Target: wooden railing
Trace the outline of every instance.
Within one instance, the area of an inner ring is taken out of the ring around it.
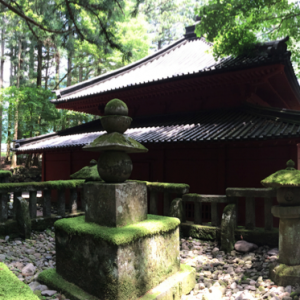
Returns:
[[[13,192],[13,219],[17,218],[16,217],[16,202],[17,197],[21,197],[23,192],[29,192],[29,213],[31,219],[37,217],[37,192],[42,190],[43,194],[43,217],[51,217],[51,190],[57,190],[58,195],[56,205],[57,210],[57,214],[64,218],[66,209],[66,204],[65,193],[66,189],[70,189],[70,213],[75,213],[77,210],[77,189],[81,187],[85,180],[65,180],[63,181],[34,182],[22,183],[4,183],[0,184],[0,222],[5,222],[8,218],[8,203],[10,200],[10,196]]]

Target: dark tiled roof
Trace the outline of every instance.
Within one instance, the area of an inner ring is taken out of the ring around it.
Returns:
[[[56,91],[57,99],[52,102],[57,104],[72,100],[77,100],[82,98],[100,94],[111,91],[122,90],[128,88],[165,81],[174,80],[188,76],[205,76],[209,74],[244,69],[281,62],[287,66],[288,77],[300,95],[299,85],[290,62],[290,52],[287,51],[286,39],[256,45],[253,51],[249,54],[237,57],[229,57],[216,62],[211,53],[208,52],[212,45],[203,38],[195,38],[194,35],[186,35],[186,37],[159,51],[125,67],[119,69],[72,86]]]
[[[127,135],[143,144],[154,143],[202,142],[230,141],[247,140],[258,140],[277,139],[291,137],[300,137],[300,112],[287,110],[259,108],[255,106],[246,105],[242,107],[230,109],[222,109],[189,113],[143,117],[135,118],[132,123],[131,128],[126,131]],[[81,147],[91,142],[100,135],[105,133],[102,128],[99,119],[91,122],[65,130],[43,138],[39,137],[28,139],[18,140],[17,143],[20,147],[14,150],[21,151],[27,151],[51,149],[67,147]]]

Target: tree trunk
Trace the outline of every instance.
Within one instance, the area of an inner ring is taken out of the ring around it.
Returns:
[[[71,86],[72,74],[71,70],[72,66],[72,55],[69,51],[68,56],[68,62],[67,66],[68,70],[67,69],[68,73],[67,80],[67,85],[68,87]]]
[[[4,26],[1,31],[1,41],[0,43],[1,47],[0,57],[2,58],[0,64],[0,91],[3,87],[4,83],[4,53],[5,37],[5,33]],[[2,166],[1,156],[1,152],[2,134],[2,124],[3,106],[3,99],[1,96],[0,101],[0,170]],[[3,22],[4,21],[4,17],[2,17]]]
[[[58,86],[57,85],[57,89],[59,89],[59,84],[58,84],[60,79],[60,54],[58,48],[57,51],[55,55],[56,69],[56,83]]]
[[[47,50],[47,61],[46,68],[45,83],[45,89],[49,88],[48,87],[49,68],[50,54],[50,50],[48,45]]]
[[[37,68],[37,87],[41,86],[42,80],[42,44],[39,40],[38,45],[38,50],[37,63],[38,61]]]
[[[18,49],[18,63],[17,82],[17,88],[21,87],[20,86],[21,74],[22,61],[21,63],[22,49],[22,44],[21,37],[19,38]],[[19,100],[17,99],[15,106],[14,126],[14,140],[16,140],[18,139],[19,119]],[[17,166],[17,157],[15,153],[14,153],[12,157],[11,167],[14,168]],[[15,141],[13,144],[13,147],[15,147]]]

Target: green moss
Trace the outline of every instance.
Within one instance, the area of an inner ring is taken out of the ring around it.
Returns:
[[[71,175],[70,176],[71,179],[84,179],[87,181],[102,181],[101,177],[100,177],[98,172],[97,165],[93,165],[95,166],[86,166],[77,172]]]
[[[0,170],[0,178],[7,177],[11,177],[12,175],[13,174],[9,171],[4,170]]]
[[[104,240],[111,244],[116,245],[121,245],[128,244],[140,238],[153,235],[158,234],[166,233],[173,230],[179,226],[180,222],[177,218],[165,217],[154,215],[148,215],[148,219],[137,223],[122,227],[116,228],[107,227],[98,225],[99,224],[85,222],[85,216],[78,217],[70,219],[62,219],[54,223],[56,230],[62,230],[66,232],[70,235],[77,235],[85,234],[93,236],[94,239]]]
[[[178,183],[171,183],[157,182],[153,182],[134,180],[127,180],[130,181],[141,182],[146,184],[148,189],[151,191],[151,190],[159,192],[166,192],[177,193],[188,192],[188,191],[190,187],[188,184]]]
[[[39,300],[39,298],[33,294],[32,290],[29,287],[29,286],[19,280],[8,268],[5,264],[0,262],[0,299],[11,300]]]
[[[84,147],[83,148],[84,150],[95,151],[104,151],[109,150],[124,151],[128,153],[139,153],[146,152],[149,150],[141,144],[135,140],[126,135],[116,132],[112,132],[114,133],[110,133],[102,135],[97,138],[92,142]]]
[[[84,180],[59,180],[55,181],[35,182],[14,183],[0,183],[0,192],[9,190],[13,190],[15,188],[26,187],[30,186],[31,187],[35,187],[41,189],[46,189],[44,188],[53,189],[62,189],[75,188],[84,183]]]
[[[275,188],[282,187],[299,187],[300,185],[300,171],[295,169],[294,167],[295,163],[291,160],[290,160],[286,163],[287,167],[287,168],[283,170],[280,170],[269,176],[261,181],[261,184],[266,187],[271,187]]]
[[[90,295],[77,286],[65,280],[59,275],[57,274],[55,269],[49,269],[40,273],[38,277],[38,280],[45,284],[49,287],[57,290],[62,291],[65,296],[73,300],[73,299],[86,300],[97,300],[97,298]]]

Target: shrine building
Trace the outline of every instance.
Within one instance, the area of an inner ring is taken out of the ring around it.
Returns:
[[[183,38],[164,48],[138,61],[116,70],[60,90],[56,90],[56,99],[51,101],[57,108],[70,110],[102,116],[105,104],[111,99],[118,98],[124,101],[128,106],[130,115],[133,119],[131,126],[125,133],[148,148],[148,153],[131,155],[133,163],[132,179],[190,184],[190,193],[209,194],[225,194],[226,187],[262,187],[260,181],[277,170],[285,168],[286,160],[294,159],[299,170],[300,148],[300,88],[290,60],[291,53],[287,50],[286,39],[256,45],[251,55],[224,58],[216,62],[209,51],[212,45],[203,38],[197,38],[194,32],[195,26],[189,26]],[[70,175],[87,165],[91,159],[98,159],[99,154],[82,150],[82,147],[93,141],[98,136],[105,133],[99,119],[72,128],[31,138],[17,140],[14,151],[18,154],[29,153],[42,153],[42,181],[68,179]]]

